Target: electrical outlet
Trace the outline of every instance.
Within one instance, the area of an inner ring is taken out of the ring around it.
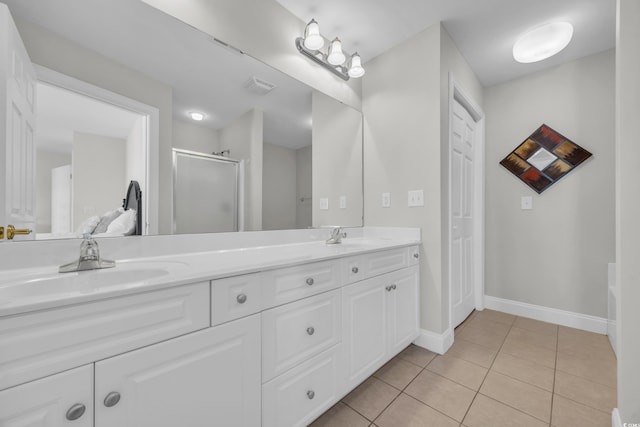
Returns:
[[[533,208],[532,196],[522,196],[521,199],[521,210],[532,210]]]
[[[386,192],[387,193],[382,193],[382,207],[385,208],[389,208],[391,203],[390,197],[390,193]]]
[[[408,206],[411,207],[415,207],[424,206],[424,191],[422,190],[411,190],[413,191],[408,191]]]
[[[346,196],[340,196],[339,203],[340,210],[341,209],[346,209]]]
[[[329,199],[327,198],[320,198],[319,201],[319,209],[322,210],[329,210]]]

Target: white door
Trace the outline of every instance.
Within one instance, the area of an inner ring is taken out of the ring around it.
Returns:
[[[467,110],[458,102],[454,99],[453,104],[451,146],[451,184],[450,188],[451,200],[450,222],[451,274],[450,278],[453,326],[457,326],[473,311],[475,303],[474,286],[474,229],[473,225],[475,212],[474,199],[474,171],[475,131],[476,123]]]
[[[71,232],[72,216],[72,192],[71,165],[65,165],[51,169],[51,234],[62,234]]]
[[[33,230],[35,226],[35,163],[34,140],[35,116],[35,72],[28,55],[7,7],[0,4],[0,63],[0,84],[6,86],[0,93],[0,122],[5,125],[0,127],[0,151],[4,153],[4,162],[0,162],[0,175],[5,183],[0,191],[0,226],[13,225],[18,229],[26,229]],[[34,237],[34,232],[27,236],[19,236],[15,239],[29,239]]]
[[[91,364],[38,380],[0,391],[0,425],[6,427],[93,427],[93,364]]]
[[[95,363],[95,427],[196,427],[207,426],[218,427],[252,427],[260,425],[261,413],[261,388],[260,355],[261,349],[260,314],[248,317],[167,341]]]

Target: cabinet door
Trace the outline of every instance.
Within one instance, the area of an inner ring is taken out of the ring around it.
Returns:
[[[387,292],[382,284],[380,278],[373,278],[343,288],[343,346],[345,355],[347,388],[351,389],[365,379],[386,361],[387,345],[386,325],[388,320],[387,309]]]
[[[259,426],[261,410],[260,347],[260,315],[255,315],[167,341],[96,363],[96,427],[187,427],[216,426],[224,427]]]
[[[0,425],[4,427],[91,427],[93,423],[93,365],[87,365],[75,369],[0,391]]]
[[[384,289],[391,285],[391,291],[387,292],[389,313],[388,332],[388,352],[392,357],[399,352],[412,342],[418,336],[419,330],[419,313],[418,266],[410,267],[384,276],[385,278]]]

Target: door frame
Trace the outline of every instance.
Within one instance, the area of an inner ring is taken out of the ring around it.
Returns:
[[[474,168],[474,201],[473,208],[475,213],[473,222],[474,234],[474,261],[473,270],[475,309],[484,310],[484,288],[485,230],[485,116],[482,109],[454,78],[453,73],[449,72],[448,121],[448,189],[447,229],[448,265],[449,309],[449,330],[452,336],[454,327],[453,322],[452,279],[451,217],[452,207],[452,160],[451,156],[452,146],[452,131],[453,105],[455,101],[461,104],[469,113],[476,123],[476,142],[474,150],[474,165],[479,166]]]
[[[143,193],[144,203],[143,221],[145,223],[141,234],[158,235],[159,199],[159,112],[157,108],[83,81],[34,63],[37,80],[49,84],[96,99],[133,112],[146,117],[146,158],[145,162],[146,176],[146,194]]]

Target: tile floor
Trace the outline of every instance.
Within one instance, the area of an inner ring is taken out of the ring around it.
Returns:
[[[559,427],[611,427],[611,410],[616,406],[616,359],[606,336],[488,310],[474,313],[455,330],[455,343],[444,356],[440,356],[412,344],[314,422],[311,426],[352,427],[510,427],[546,426]]]

